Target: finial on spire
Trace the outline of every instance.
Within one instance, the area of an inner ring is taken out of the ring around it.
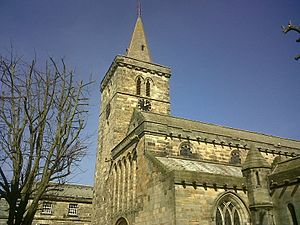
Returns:
[[[137,0],[138,6],[137,11],[138,15],[135,26],[128,49],[128,51],[126,51],[126,56],[136,59],[148,62],[151,62],[150,50],[147,41],[143,26],[141,15],[141,7],[140,0]]]
[[[140,17],[141,17],[141,1],[139,0],[137,0],[137,16]]]

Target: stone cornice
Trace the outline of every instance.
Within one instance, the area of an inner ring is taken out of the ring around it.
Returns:
[[[262,134],[249,131],[225,127],[196,121],[192,121],[175,117],[151,113],[142,112],[143,122],[140,122],[144,127],[143,131],[156,135],[165,136],[165,139],[176,139],[190,141],[196,141],[199,143],[204,143],[223,146],[227,146],[233,148],[249,149],[250,144],[255,144],[259,151],[263,153],[275,155],[282,155],[288,157],[300,156],[300,142],[298,141]]]
[[[295,177],[291,176],[291,173],[290,173],[285,176],[288,178],[284,179],[280,179],[280,177],[276,177],[276,180],[273,180],[273,176],[271,175],[268,177],[269,181],[270,188],[271,190],[276,189],[283,187],[291,186],[295,186],[300,184],[300,176]],[[295,171],[291,171],[294,172],[295,174]],[[299,173],[298,170],[297,172]]]
[[[246,181],[244,177],[237,177],[222,175],[206,173],[202,172],[188,171],[180,171],[176,170],[175,172],[174,170],[174,183],[178,185],[182,185],[184,187],[188,186],[192,186],[196,189],[198,187],[202,187],[205,189],[210,188],[214,188],[215,190],[220,189],[224,189],[225,191],[230,190],[242,190],[245,192],[247,191],[245,183]]]
[[[237,148],[249,150],[249,147],[251,143],[255,144],[261,153],[276,155],[282,155],[288,157],[294,157],[299,155],[298,149],[293,148],[288,146],[280,145],[281,146],[271,143],[263,142],[255,140],[249,139],[242,139],[230,136],[211,133],[210,132],[185,130],[179,127],[173,127],[169,125],[162,124],[151,121],[146,121],[144,120],[133,129],[130,134],[121,141],[112,151],[112,156],[114,157],[124,150],[124,147],[129,147],[135,141],[137,137],[140,138],[144,135],[147,134],[159,136],[163,136],[167,139],[177,139],[181,141],[196,141],[200,144],[201,143],[217,145],[224,147],[225,146],[232,148]],[[172,129],[172,132],[169,130]]]
[[[111,78],[114,74],[116,69],[119,67],[125,67],[131,69],[148,73],[155,75],[162,76],[169,78],[171,75],[171,69],[167,67],[161,65],[148,62],[142,61],[124,56],[118,55],[117,55],[113,61],[112,63],[100,84],[100,91],[102,92],[103,90],[106,86]]]
[[[145,124],[146,129],[142,132],[150,134],[160,136],[164,136],[166,140],[169,139],[174,140],[172,139],[177,139],[181,141],[195,141],[199,143],[203,143],[207,144],[218,145],[224,147],[226,146],[232,148],[236,148],[249,150],[250,143],[254,143],[256,145],[260,152],[268,154],[276,155],[280,155],[288,157],[294,157],[300,155],[297,151],[298,149],[292,148],[288,146],[278,146],[271,143],[263,142],[255,140],[249,139],[241,139],[229,136],[216,134],[202,131],[191,131],[185,130],[181,128],[176,128],[172,127],[173,132],[167,132],[170,130],[170,126],[161,126],[155,123],[156,124],[152,126],[150,125],[152,122],[145,121],[146,125]]]
[[[300,141],[286,138],[278,137],[266,134],[245,130],[234,128],[208,123],[176,117],[171,115],[167,115],[150,112],[140,112],[146,121],[160,127],[160,131],[162,129],[167,131],[171,134],[172,130],[174,130],[173,135],[175,132],[183,133],[189,135],[198,136],[198,134],[205,133],[221,137],[229,137],[233,140],[239,142],[243,140],[252,141],[256,143],[262,143],[269,144],[276,148],[280,149],[287,148],[295,149],[300,151]]]

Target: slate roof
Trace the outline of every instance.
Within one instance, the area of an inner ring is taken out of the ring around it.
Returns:
[[[172,178],[174,183],[179,185],[188,186],[186,185],[193,186],[195,189],[198,185],[204,187],[205,189],[209,187],[216,189],[221,188],[225,190],[232,189],[237,190],[237,189],[245,191],[246,189],[245,183],[246,183],[245,179],[242,175],[241,171],[241,167],[237,166],[223,165],[218,163],[199,161],[187,159],[172,157],[165,157],[155,156],[150,153],[146,153],[146,157],[164,173],[168,177]]]
[[[271,184],[281,185],[285,184],[286,185],[292,183],[300,183],[300,157],[298,156],[278,163],[272,173],[270,174],[269,179],[271,182]]]
[[[66,199],[72,200],[70,199],[76,200],[74,199],[86,201],[84,200],[89,200],[91,201],[93,197],[93,187],[91,186],[75,184],[65,184],[60,187],[50,192],[44,197],[47,198],[51,198]]]
[[[165,157],[155,157],[169,170],[177,170],[192,171],[202,173],[207,173],[223,175],[234,176],[242,177],[242,175],[241,168],[236,166],[224,165],[217,163],[204,162],[200,161],[195,161],[184,159]]]

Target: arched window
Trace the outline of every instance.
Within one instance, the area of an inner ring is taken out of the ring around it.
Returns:
[[[185,156],[192,156],[192,151],[191,144],[188,142],[183,142],[180,146],[180,155]]]
[[[138,77],[136,83],[136,95],[140,95],[141,93],[141,79],[142,78]]]
[[[117,221],[116,225],[128,225],[127,221],[122,217],[123,218],[121,218]]]
[[[217,204],[214,217],[215,219],[215,225],[241,225],[246,223],[249,219],[249,215],[247,210],[244,204],[237,196],[232,193],[227,193],[217,201]]]
[[[296,215],[295,209],[293,204],[289,203],[287,206],[289,210],[293,223],[293,225],[298,225],[298,223]]]
[[[147,80],[146,83],[146,96],[149,97],[150,97],[150,87],[151,85],[149,80]]]
[[[230,201],[224,201],[217,207],[216,218],[216,225],[241,225],[241,221],[239,213],[237,209],[234,204]]]
[[[241,164],[241,160],[239,151],[237,150],[233,150],[231,153],[230,163],[233,164]]]

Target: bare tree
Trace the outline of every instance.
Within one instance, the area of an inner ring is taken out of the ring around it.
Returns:
[[[74,167],[84,156],[86,149],[81,133],[85,126],[85,120],[87,111],[86,84],[74,81],[74,72],[67,69],[63,60],[59,65],[50,57],[43,71],[39,70],[35,59],[29,65],[19,57],[12,56],[6,57],[0,56],[0,75],[1,79],[0,108],[0,196],[6,200],[9,206],[8,219],[7,224],[21,224],[26,225],[31,224],[38,207],[40,198],[53,188],[53,183],[58,184],[63,183]]]
[[[294,31],[298,33],[300,33],[300,27],[298,26],[293,25],[291,21],[289,21],[289,23],[287,27],[282,26],[283,31],[284,33],[288,33],[290,31]],[[295,60],[299,60],[300,58],[300,54],[298,54],[297,56],[296,54]],[[297,41],[295,42],[300,42],[300,38],[299,38],[295,40]]]

